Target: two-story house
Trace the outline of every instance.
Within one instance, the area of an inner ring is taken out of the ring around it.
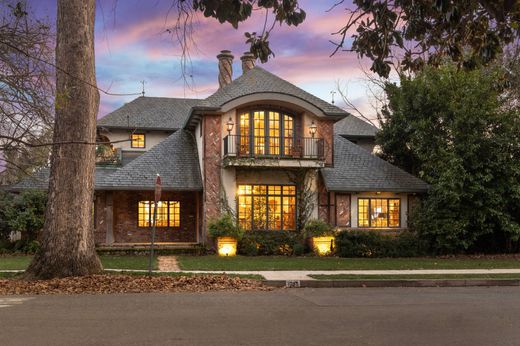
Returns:
[[[206,99],[139,97],[98,120],[98,138],[113,143],[107,150],[112,163],[97,166],[94,202],[95,208],[95,240],[98,245],[149,243],[153,211],[153,192],[156,175],[161,175],[163,195],[157,210],[157,241],[164,243],[203,243],[207,241],[206,227],[208,220],[225,212],[233,213],[244,230],[296,231],[301,215],[325,220],[337,227],[388,230],[406,229],[408,212],[418,195],[426,192],[428,187],[426,183],[373,155],[375,127],[320,99],[255,65],[255,60],[249,53],[242,56],[242,75],[233,80],[232,73],[233,55],[227,50],[218,55],[220,89]],[[42,170],[36,180],[21,181],[15,188],[45,187],[48,171]]]

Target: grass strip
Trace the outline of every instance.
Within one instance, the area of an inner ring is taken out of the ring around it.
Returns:
[[[520,268],[520,261],[514,258],[506,259],[483,259],[461,258],[351,258],[325,257],[299,257],[265,256],[250,257],[242,256],[229,257],[209,256],[196,256],[182,255],[176,257],[181,270],[238,271],[281,270],[399,270],[422,269],[503,269]]]
[[[520,279],[520,274],[424,274],[402,275],[366,275],[344,274],[325,275],[319,274],[308,275],[309,277],[319,280],[409,280],[432,279],[437,279],[441,280],[450,279]]]

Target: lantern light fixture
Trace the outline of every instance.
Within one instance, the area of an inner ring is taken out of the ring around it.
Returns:
[[[309,132],[311,135],[313,139],[317,131],[317,126],[314,121],[314,119],[309,127]]]
[[[230,116],[226,124],[228,133],[229,135],[233,129],[234,125],[234,123],[231,117]]]

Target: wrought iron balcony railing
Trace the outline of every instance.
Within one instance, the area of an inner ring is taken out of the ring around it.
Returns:
[[[324,142],[322,138],[292,137],[253,136],[228,135],[224,139],[224,157],[270,158],[289,159],[303,159],[324,160]]]

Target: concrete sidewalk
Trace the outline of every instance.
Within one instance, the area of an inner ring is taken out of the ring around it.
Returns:
[[[201,274],[220,274],[224,273],[229,274],[242,274],[261,275],[267,280],[315,280],[308,275],[335,275],[339,274],[354,275],[374,275],[374,279],[379,275],[424,275],[463,274],[520,274],[520,269],[440,269],[436,270],[343,270],[299,271],[183,271],[185,272]]]
[[[520,274],[520,269],[440,269],[432,270],[427,270],[318,270],[280,271],[192,271],[188,270],[170,271],[153,270],[152,273],[182,273],[205,274],[224,274],[247,275],[259,275],[270,281],[291,280],[316,280],[308,275],[336,275],[340,274],[351,275],[370,275],[377,279],[377,276],[384,275],[432,275],[455,274]],[[107,268],[106,271],[126,273],[127,272],[144,273],[149,272],[146,270],[119,269],[113,269]],[[25,270],[0,270],[0,272],[9,273],[20,273]]]

